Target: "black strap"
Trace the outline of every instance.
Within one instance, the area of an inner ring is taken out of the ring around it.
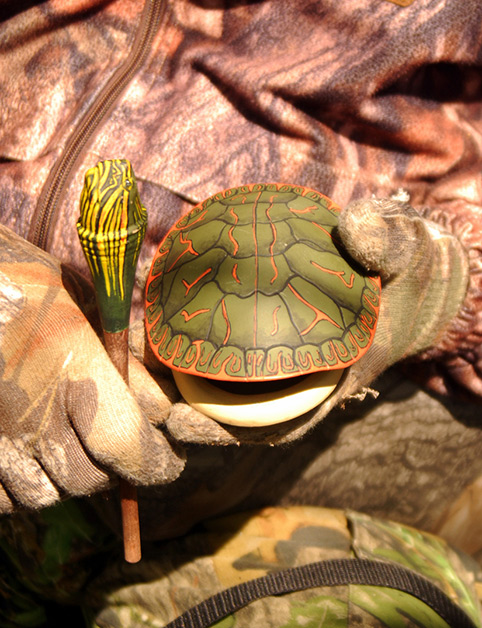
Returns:
[[[427,579],[404,567],[390,563],[363,559],[340,559],[327,561],[316,562],[278,572],[271,573],[265,576],[245,582],[214,595],[186,612],[165,626],[165,628],[205,628],[257,600],[268,596],[281,595],[295,591],[325,586],[337,586],[355,584],[388,587],[408,593],[422,601],[433,610],[453,628],[478,628],[469,616],[440,589]]]

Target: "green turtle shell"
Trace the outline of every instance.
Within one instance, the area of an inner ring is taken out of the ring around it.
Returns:
[[[329,198],[311,189],[290,185],[260,183],[226,190],[212,196],[196,206],[173,226],[162,241],[154,258],[146,286],[146,323],[149,341],[156,356],[172,369],[221,380],[245,381],[278,379],[350,366],[365,353],[373,340],[379,309],[380,279],[362,272],[343,250],[336,237],[339,209]]]

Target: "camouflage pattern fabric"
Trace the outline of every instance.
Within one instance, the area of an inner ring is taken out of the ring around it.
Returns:
[[[184,466],[159,430],[155,429],[166,415],[170,402],[141,364],[131,360],[132,380],[139,394],[139,405],[135,401],[108,357],[98,337],[81,310],[92,313],[92,292],[84,279],[61,265],[58,260],[30,244],[0,224],[0,512],[11,512],[15,507],[42,508],[58,501],[63,494],[86,495],[105,489],[111,484],[112,476],[106,469],[116,470],[118,474],[143,484],[173,481]],[[121,413],[124,421],[117,421]]]
[[[342,206],[360,197],[385,196],[400,187],[407,188],[414,206],[427,217],[456,236],[470,264],[468,293],[455,320],[424,362],[422,381],[445,393],[471,391],[479,401],[480,306],[480,224],[482,159],[480,85],[481,7],[478,1],[417,0],[406,7],[382,0],[244,2],[167,0],[97,2],[92,0],[3,3],[1,11],[0,106],[2,121],[0,136],[0,221],[83,272],[87,271],[74,227],[84,172],[101,157],[131,156],[140,182],[140,194],[151,215],[143,261],[148,261],[168,227],[195,202],[218,190],[257,180],[292,181],[320,189]],[[409,420],[381,432],[369,425],[374,444],[363,452],[364,477],[379,455],[383,465],[401,462],[384,485],[382,502],[368,500],[368,506],[388,517],[393,509],[408,510],[406,521],[416,523],[442,515],[447,505],[480,476],[479,408],[463,404],[455,408],[456,419],[433,434],[433,399],[426,397]],[[199,477],[193,472],[168,495],[177,505],[188,491],[188,518],[174,507],[162,519],[164,490],[155,507],[148,509],[159,526],[188,527],[206,511],[216,515],[239,495],[258,488],[248,459],[260,457],[287,474],[263,451],[237,453],[242,463],[229,472],[244,479],[243,490],[219,489],[215,475],[224,456],[230,462],[234,452],[214,453],[214,449],[204,455],[203,470],[208,472],[206,502],[197,497]],[[302,502],[345,506],[346,495],[361,501],[350,484],[360,471],[360,450],[350,444],[348,457],[335,450],[338,414],[311,451],[309,461],[320,451],[323,481],[335,488],[324,494],[310,477],[296,487]],[[190,441],[193,423],[204,424],[180,399],[167,376],[161,385],[167,400],[157,417],[175,439]],[[83,134],[84,124],[122,69],[130,71],[102,117]],[[399,292],[407,313],[398,311],[398,328],[388,307],[387,330],[395,341],[406,337],[407,321],[414,321],[411,299]],[[240,441],[228,432],[217,432],[211,421],[203,434],[203,443],[236,445]],[[70,339],[61,316],[58,328],[49,327],[49,356]],[[55,198],[50,196],[54,176],[68,153],[73,160]],[[426,280],[419,265],[404,270],[422,287],[433,286],[433,276]],[[31,347],[31,373],[44,372],[44,353]],[[9,336],[19,344],[28,334],[19,322]],[[12,394],[3,394],[9,416],[17,416]],[[453,278],[453,265],[445,258],[440,279]],[[68,494],[79,494],[71,472],[69,486],[61,485]],[[80,154],[70,153],[73,139],[82,140]],[[2,510],[16,507],[7,495],[2,495]],[[294,439],[298,425],[306,429],[306,417],[292,426]],[[352,461],[340,474],[339,459]],[[19,385],[22,405],[25,409],[25,389]],[[430,484],[430,508],[424,500]],[[36,378],[24,377],[27,389]],[[372,483],[366,495],[378,494]],[[137,317],[142,294],[137,291]],[[91,477],[89,488],[101,486]],[[443,311],[427,302],[424,308]],[[35,504],[45,505],[44,494]],[[18,261],[24,249],[16,247]],[[355,397],[371,392],[367,387]]]
[[[482,625],[477,591],[482,585],[480,569],[470,558],[455,551],[439,538],[393,522],[383,521],[357,513],[311,507],[269,508],[208,521],[197,531],[179,540],[151,545],[142,562],[131,567],[122,562],[114,538],[94,528],[74,502],[68,502],[36,516],[36,521],[23,515],[15,515],[16,525],[2,523],[1,546],[3,555],[1,584],[6,596],[9,615],[1,617],[4,626],[43,626],[56,610],[61,619],[74,612],[83,613],[86,626],[100,628],[122,628],[161,627],[189,608],[223,589],[269,573],[315,561],[349,557],[372,558],[404,566],[431,580],[468,614],[478,627]],[[346,626],[389,627],[421,626],[439,628],[446,626],[429,607],[412,596],[392,589],[362,585],[326,587],[260,600],[216,624],[218,628],[240,628],[257,625],[285,628],[325,626],[342,628]]]
[[[103,564],[111,557],[116,548],[121,552],[119,541],[96,521],[87,515],[79,502],[71,500],[33,514],[23,513],[0,519],[0,624],[6,628],[30,628],[54,626],[60,621],[74,621],[74,626],[79,626],[79,618],[83,616],[82,607],[82,590],[95,571],[102,569]]]
[[[132,157],[142,197],[152,216],[142,261],[147,262],[169,226],[196,202],[219,190],[255,180],[291,181],[320,189],[342,206],[357,198],[388,195],[400,186],[408,190],[414,207],[459,238],[469,258],[470,278],[467,296],[451,333],[425,357],[420,373],[421,382],[442,393],[465,392],[481,400],[481,300],[482,132],[480,63],[482,6],[477,0],[417,0],[397,3],[380,0],[243,2],[170,0],[115,0],[111,2],[50,0],[45,2],[3,3],[1,10],[0,169],[0,221],[39,245],[36,233],[52,183],[51,177],[83,121],[116,74],[129,60],[147,21],[154,33],[138,67],[84,144],[54,204],[44,248],[82,272],[86,270],[74,228],[84,171],[102,157]],[[148,492],[145,507],[152,523],[152,539],[180,534],[204,517],[250,502],[265,504],[267,500],[358,507],[432,528],[450,503],[462,496],[451,515],[457,521],[465,508],[464,491],[476,486],[480,473],[480,410],[476,405],[446,403],[412,389],[401,393],[409,408],[401,413],[399,390],[378,415],[366,413],[366,406],[352,405],[352,414],[334,413],[296,449],[273,452],[273,448],[191,448],[192,463],[180,483]],[[480,514],[480,488],[473,496],[472,549],[480,553]],[[137,317],[142,294],[136,292]],[[159,7],[153,20],[151,7]]]
[[[481,398],[482,279],[479,229],[482,220],[481,33],[482,7],[478,0],[424,0],[389,2],[385,0],[262,1],[116,0],[111,2],[50,0],[46,2],[6,3],[1,9],[0,108],[3,117],[0,138],[0,221],[82,272],[87,272],[73,223],[85,171],[101,158],[130,157],[140,182],[140,196],[152,216],[140,262],[151,260],[157,245],[172,223],[195,203],[223,189],[257,181],[291,182],[320,190],[342,207],[359,198],[386,197],[401,187],[409,192],[413,206],[459,237],[469,257],[471,274],[469,290],[462,310],[449,334],[426,356],[418,377],[433,389],[449,394],[459,389]],[[127,77],[92,124],[84,123],[127,69]],[[68,152],[70,161],[59,186],[54,176]],[[135,294],[138,314],[142,296]]]

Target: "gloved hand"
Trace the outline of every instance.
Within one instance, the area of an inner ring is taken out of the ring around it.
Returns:
[[[34,247],[4,227],[0,227],[0,513],[10,512],[18,507],[33,508],[45,507],[65,496],[90,494],[110,486],[117,474],[137,484],[169,483],[178,476],[184,465],[182,452],[172,446],[156,425],[162,424],[172,402],[142,365],[132,358],[130,366],[130,391],[112,364],[94,330],[72,297],[79,303],[95,300],[81,279],[47,254]]]
[[[330,397],[316,409],[290,421],[265,428],[244,428],[222,425],[208,418],[181,402],[174,405],[166,424],[172,435],[179,441],[215,444],[264,443],[280,444],[295,440],[321,420],[334,407],[351,398],[364,397],[371,382],[391,365],[410,356],[418,355],[434,346],[449,354],[457,351],[456,337],[457,315],[466,296],[469,270],[467,255],[458,239],[444,230],[438,225],[422,218],[405,200],[390,199],[373,199],[352,203],[341,213],[338,230],[339,236],[350,255],[364,267],[381,275],[382,281],[381,307],[378,324],[373,344],[364,356],[348,369],[345,376]]]

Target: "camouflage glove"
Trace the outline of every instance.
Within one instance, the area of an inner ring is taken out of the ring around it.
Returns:
[[[351,398],[364,397],[371,382],[391,365],[410,356],[418,355],[433,346],[448,353],[456,351],[455,332],[457,325],[457,315],[466,295],[468,280],[468,266],[467,255],[458,239],[444,230],[437,224],[424,219],[405,200],[390,199],[374,199],[352,203],[340,215],[339,236],[352,257],[368,270],[380,273],[382,280],[381,308],[374,341],[367,353],[349,369],[332,395],[316,409],[296,419],[267,428],[243,428],[221,425],[199,413],[183,403],[175,404],[166,425],[175,438],[181,441],[216,444],[265,443],[277,444],[295,440],[322,419],[334,407]]]
[[[171,402],[141,364],[132,358],[130,378],[133,396],[110,361],[97,335],[71,296],[80,302],[88,296],[81,280],[48,255],[29,244],[4,227],[0,228],[0,512],[9,512],[18,507],[37,508],[47,506],[64,496],[89,494],[107,487],[116,473],[136,483],[148,484],[170,482],[179,475],[184,463],[160,431],[150,424],[163,422]]]

